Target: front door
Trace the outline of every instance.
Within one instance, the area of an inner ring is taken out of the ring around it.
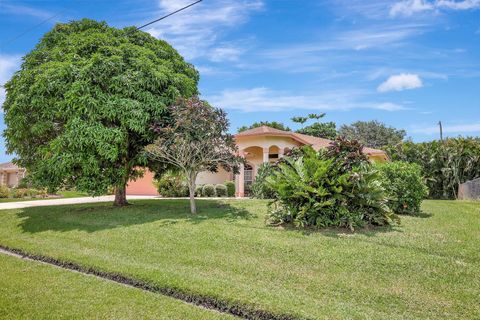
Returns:
[[[253,167],[249,164],[245,164],[244,167],[244,192],[245,196],[249,196],[251,191],[251,186],[253,182]]]

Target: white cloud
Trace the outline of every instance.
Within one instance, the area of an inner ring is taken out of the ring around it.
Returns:
[[[393,16],[404,15],[409,16],[421,12],[434,10],[435,6],[429,2],[424,0],[406,0],[408,1],[403,1],[395,3],[390,10],[390,15]]]
[[[425,12],[429,12],[436,11],[441,9],[460,10],[467,10],[476,9],[480,8],[480,0],[465,0],[461,1],[447,0],[437,0],[433,1],[423,0],[405,0],[394,3],[390,10],[390,16],[410,16],[417,13]]]
[[[231,46],[227,46],[229,47],[220,47],[214,48],[210,51],[209,58],[210,60],[214,62],[231,61],[237,61],[241,55],[244,51],[242,49]]]
[[[2,5],[2,13],[6,13],[25,16],[29,16],[34,17],[40,19],[46,19],[54,15],[54,13],[45,10],[27,6],[5,3],[3,4]]]
[[[441,7],[443,7],[455,10],[464,10],[475,9],[480,8],[480,0],[466,0],[462,1],[444,0],[439,0],[436,2],[436,6],[440,8]]]
[[[10,78],[16,70],[20,67],[21,59],[19,55],[4,55],[0,54],[0,107],[2,106],[5,99],[5,90],[3,86]]]
[[[443,132],[447,134],[451,133],[454,134],[469,133],[476,132],[480,132],[480,122],[476,123],[465,124],[453,125],[449,125],[443,126]],[[439,134],[439,126],[421,126],[423,127],[415,128],[411,131],[415,133],[430,134]]]
[[[231,46],[225,48],[218,44],[219,39],[226,29],[236,27],[246,21],[251,13],[263,9],[263,2],[259,0],[245,0],[241,1],[229,0],[213,0],[202,2],[188,9],[166,19],[159,24],[146,30],[155,37],[164,39],[173,45],[185,58],[190,60],[195,58],[212,56],[217,59],[236,57],[241,51]],[[159,8],[162,14],[170,13],[192,2],[188,0],[159,0]],[[233,49],[237,51],[233,55]]]
[[[220,94],[207,97],[207,100],[215,106],[227,109],[238,110],[246,112],[277,111],[284,111],[298,109],[323,110],[346,110],[363,108],[364,109],[372,109],[388,111],[393,111],[404,110],[405,108],[397,104],[386,102],[382,103],[376,102],[363,102],[366,92],[359,90],[342,90],[326,92],[321,94],[309,95],[296,95],[285,92],[272,90],[264,87],[256,87],[258,88],[231,90],[224,90]]]
[[[396,75],[390,76],[387,80],[378,86],[377,91],[382,92],[395,91],[399,91],[418,88],[422,87],[423,85],[422,81],[418,75],[414,74],[407,74],[403,73]]]

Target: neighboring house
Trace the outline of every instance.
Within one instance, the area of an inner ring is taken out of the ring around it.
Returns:
[[[330,140],[288,131],[284,131],[265,126],[244,131],[235,135],[235,140],[239,151],[239,155],[246,159],[246,164],[241,166],[239,175],[235,175],[220,168],[217,173],[201,172],[197,178],[196,184],[218,184],[227,181],[235,181],[236,189],[236,196],[241,197],[248,195],[249,188],[255,178],[258,168],[262,163],[269,162],[274,162],[280,158],[288,151],[295,147],[310,145],[316,150],[328,147],[332,141]],[[153,186],[153,174],[147,171],[144,177],[130,182],[127,188],[127,194],[136,194],[153,195],[158,194]],[[368,156],[371,161],[380,162],[388,161],[388,157],[384,151],[370,148],[364,148],[364,151]]]
[[[0,185],[6,186],[9,187],[17,187],[21,179],[25,178],[25,169],[19,167],[11,162],[7,162],[5,163],[1,163],[0,166]]]

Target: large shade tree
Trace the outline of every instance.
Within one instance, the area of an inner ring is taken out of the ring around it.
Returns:
[[[373,121],[359,121],[355,122],[350,125],[342,125],[339,131],[339,135],[351,140],[357,140],[368,147],[379,148],[389,145],[394,145],[402,142],[406,134],[405,130],[400,130],[386,125],[375,120]]]
[[[223,110],[211,106],[206,102],[193,97],[192,99],[179,99],[171,108],[173,124],[168,126],[160,122],[154,127],[158,137],[154,143],[146,147],[146,151],[152,160],[172,166],[184,175],[188,183],[192,215],[196,213],[196,206],[194,197],[195,191],[195,182],[199,173],[203,171],[215,172],[221,167],[228,171],[238,172],[238,166],[242,160],[236,154],[237,148],[233,136],[228,133],[229,124],[226,114]]]
[[[126,205],[125,187],[129,179],[137,177],[141,173],[136,167],[149,165],[143,148],[154,141],[155,134],[150,127],[160,119],[169,119],[168,106],[181,97],[189,97],[197,94],[198,72],[168,44],[132,27],[119,30],[100,22],[85,19],[64,24],[58,24],[40,40],[35,49],[24,57],[21,68],[5,86],[7,93],[4,106],[6,129],[4,133],[8,152],[16,154],[16,162],[27,169],[34,184],[54,190],[66,185],[73,185],[79,190],[95,195],[103,194],[112,185],[116,190],[115,205]]]

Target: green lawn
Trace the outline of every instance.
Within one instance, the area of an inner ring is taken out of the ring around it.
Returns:
[[[304,318],[445,319],[479,319],[480,315],[480,202],[426,201],[423,206],[424,214],[419,217],[402,217],[402,225],[391,229],[386,228],[360,231],[354,234],[342,231],[307,232],[268,227],[264,225],[266,201],[210,200],[199,201],[200,214],[195,218],[188,214],[188,202],[181,200],[134,201],[134,205],[126,208],[113,208],[109,203],[68,206],[42,207],[0,211],[0,244],[112,272],[117,272],[161,286],[170,287],[280,314],[291,314]]]
[[[59,199],[60,198],[69,198],[84,197],[88,196],[88,194],[76,191],[59,191],[57,194]],[[25,201],[42,200],[53,199],[51,198],[0,198],[0,203],[13,202]]]
[[[60,269],[55,267],[0,254],[0,319],[77,319],[81,318],[100,319],[234,319],[233,317],[223,316],[216,312],[206,310],[180,302],[174,299],[117,284],[96,278]]]

